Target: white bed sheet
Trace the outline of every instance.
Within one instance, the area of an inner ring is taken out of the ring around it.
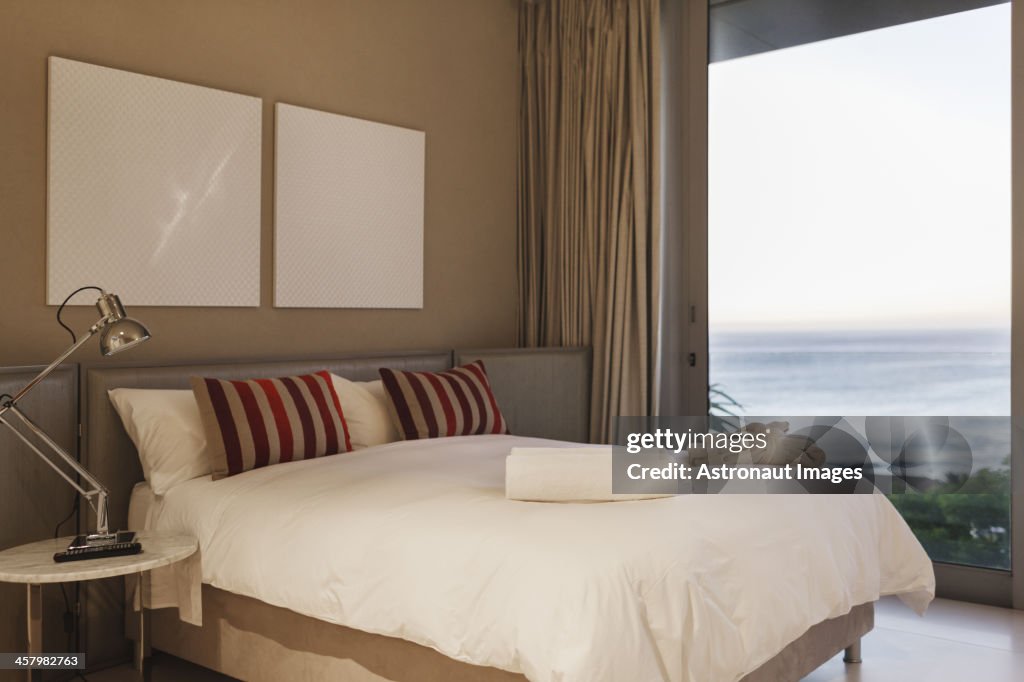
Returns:
[[[135,575],[125,576],[125,602],[137,611],[143,607],[152,609],[157,608],[176,607],[182,621],[202,627],[201,570],[201,554],[197,552],[184,560],[173,564],[152,569],[141,585]],[[146,481],[141,481],[134,486],[130,498],[128,520],[128,530],[150,529],[149,518],[160,499]]]
[[[934,595],[934,578],[929,558],[892,505],[881,495],[819,496],[682,496],[657,500],[595,504],[554,504],[505,500],[504,461],[512,446],[558,446],[557,442],[508,436],[475,436],[395,443],[331,457],[259,469],[215,482],[205,477],[180,484],[133,514],[149,529],[195,534],[200,542],[203,582],[332,623],[418,642],[457,660],[524,673],[530,680],[560,682],[736,680],[760,666],[811,626],[887,594],[898,594],[921,614]]]

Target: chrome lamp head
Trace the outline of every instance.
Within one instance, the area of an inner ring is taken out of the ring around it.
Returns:
[[[103,318],[100,342],[100,349],[103,356],[109,356],[135,346],[149,339],[150,334],[147,328],[139,321],[127,316],[126,312],[118,296],[114,294],[104,292],[98,300],[96,306]]]

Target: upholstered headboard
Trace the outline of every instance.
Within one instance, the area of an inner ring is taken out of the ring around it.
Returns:
[[[455,364],[460,365],[479,360],[484,362],[496,399],[514,434],[585,443],[589,437],[591,356],[589,348],[524,348],[520,349],[479,349],[455,351]]]
[[[114,387],[188,389],[190,376],[243,379],[289,375],[324,370],[355,380],[379,379],[378,368],[389,367],[415,371],[438,371],[450,368],[456,355],[462,363],[483,358],[502,409],[516,434],[585,441],[588,428],[590,357],[588,349],[531,349],[527,350],[418,351],[395,354],[355,354],[335,358],[187,366],[91,368],[85,374],[81,401],[84,425],[82,461],[110,491],[110,527],[125,528],[132,488],[143,476],[137,453],[107,395]],[[130,654],[129,642],[123,638],[124,608],[123,580],[112,579],[87,583],[83,597],[85,650],[89,652],[90,665],[127,659]],[[89,527],[96,521],[91,518],[82,522]]]

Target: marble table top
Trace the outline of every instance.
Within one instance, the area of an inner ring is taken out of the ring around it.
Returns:
[[[73,561],[60,563],[54,561],[53,556],[56,552],[64,551],[74,536],[45,540],[0,551],[0,582],[39,584],[90,580],[136,573],[171,564],[186,558],[193,554],[198,548],[197,540],[191,536],[162,534],[142,531],[137,533],[136,538],[142,545],[143,550],[140,554]]]

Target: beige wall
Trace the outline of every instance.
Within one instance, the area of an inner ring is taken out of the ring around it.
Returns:
[[[46,166],[46,57],[52,55],[263,97],[262,304],[259,309],[129,308],[152,329],[154,340],[132,352],[106,362],[155,363],[212,359],[306,356],[367,349],[508,345],[513,341],[515,272],[515,131],[517,92],[517,6],[515,0],[112,0],[3,0],[0,11],[0,365],[46,362],[70,341],[52,319],[56,308],[45,306]],[[273,106],[276,100],[423,130],[427,133],[425,252],[425,305],[423,310],[280,310],[272,308]],[[64,315],[75,329],[85,328],[95,319],[90,308],[74,308]],[[89,346],[75,358],[84,363],[98,362],[98,350]]]

